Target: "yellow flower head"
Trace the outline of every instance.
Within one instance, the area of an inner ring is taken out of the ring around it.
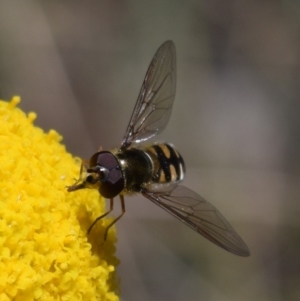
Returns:
[[[109,221],[105,219],[100,221],[93,229],[88,238],[86,232],[94,219],[105,211],[105,202],[99,195],[97,191],[87,189],[72,193],[68,193],[65,188],[74,183],[74,178],[78,177],[81,161],[72,157],[59,142],[62,138],[54,129],[46,133],[32,124],[37,115],[33,112],[27,115],[15,106],[20,102],[20,97],[14,97],[11,102],[0,101],[0,300],[48,300],[118,300],[115,270],[118,261],[114,255],[116,238],[114,229],[110,229],[107,241],[103,242],[104,230]]]

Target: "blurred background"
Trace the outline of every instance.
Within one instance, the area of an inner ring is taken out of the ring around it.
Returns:
[[[126,199],[126,214],[117,225],[119,242],[117,252],[121,262],[118,272],[121,282],[121,295],[123,301],[146,300],[204,300],[208,301],[297,300],[300,296],[300,159],[300,88],[300,2],[284,0],[204,1],[188,0],[136,1],[132,0],[116,1],[32,1],[0,0],[0,99],[9,99],[16,94],[22,97],[21,108],[27,112],[34,111],[38,113],[36,124],[46,130],[54,128],[64,136],[63,142],[71,153],[87,159],[101,146],[106,149],[120,145],[146,71],[155,51],[166,40],[171,39],[176,43],[177,57],[177,93],[172,117],[167,129],[157,139],[174,143],[185,159],[187,170],[185,185],[199,193],[219,209],[243,238],[251,250],[251,258],[241,258],[218,248],[141,196]],[[116,201],[116,215],[121,211]]]

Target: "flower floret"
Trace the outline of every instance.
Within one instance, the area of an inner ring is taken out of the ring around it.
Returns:
[[[85,190],[72,193],[68,193],[64,187],[72,184],[80,169],[80,162],[66,151],[64,146],[59,142],[63,139],[56,131],[52,130],[46,133],[33,125],[36,115],[35,113],[26,114],[16,107],[21,98],[15,96],[10,102],[0,101],[0,223],[0,300],[13,300],[17,301],[32,300],[118,300],[115,270],[118,261],[114,254],[115,250],[115,230],[110,231],[108,238],[104,245],[101,234],[109,221],[105,220],[99,222],[88,238],[86,232],[94,218],[102,214],[105,209],[105,202],[96,191]]]

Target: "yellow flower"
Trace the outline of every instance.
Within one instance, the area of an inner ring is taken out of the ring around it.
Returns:
[[[80,160],[72,157],[59,142],[63,139],[54,129],[45,134],[40,128],[34,126],[33,122],[36,117],[35,112],[27,115],[15,106],[20,102],[20,97],[15,97],[9,102],[0,101],[0,301],[9,300],[21,301],[26,300],[107,300],[114,301],[119,300],[115,268],[118,263],[118,259],[114,256],[116,238],[114,228],[109,231],[107,241],[103,242],[105,226],[110,222],[106,219],[102,220],[93,228],[91,234],[87,237],[87,230],[95,218],[105,212],[105,200],[99,196],[97,191],[87,189],[70,193],[66,192],[66,186],[73,184],[79,173],[80,165]]]

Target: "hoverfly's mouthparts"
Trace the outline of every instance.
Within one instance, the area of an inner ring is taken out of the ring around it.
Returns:
[[[81,183],[76,185],[77,184],[75,184],[71,186],[67,186],[67,191],[70,192],[86,188],[84,182]]]

